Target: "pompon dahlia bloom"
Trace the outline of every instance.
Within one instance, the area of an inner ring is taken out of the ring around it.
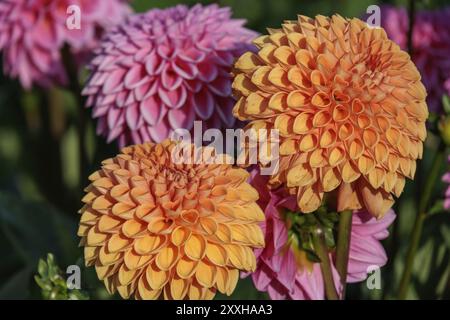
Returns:
[[[264,246],[264,236],[258,224],[264,220],[264,214],[256,203],[258,192],[246,182],[250,175],[244,170],[221,164],[175,164],[171,154],[176,143],[166,140],[160,144],[149,143],[124,148],[121,154],[102,163],[102,168],[90,176],[91,184],[86,190],[78,234],[82,238],[87,266],[95,266],[99,279],[103,280],[108,291],[112,293],[117,290],[124,299],[133,296],[138,299],[212,299],[217,291],[229,295],[233,292],[239,277],[239,270],[252,271],[257,266],[252,248]]]
[[[253,171],[251,184],[258,189],[261,197],[258,202],[265,212],[266,219],[263,225],[266,244],[264,248],[255,250],[257,257],[257,269],[251,276],[256,288],[261,291],[268,292],[271,299],[277,300],[282,299],[305,300],[321,300],[325,298],[324,283],[319,263],[312,262],[308,257],[306,251],[302,249],[302,241],[292,231],[292,224],[286,216],[286,210],[295,210],[295,196],[286,197],[280,189],[274,192],[267,188],[267,179],[259,175],[257,171]],[[390,210],[383,218],[377,220],[365,211],[354,211],[353,216],[349,255],[347,283],[351,283],[366,280],[369,266],[383,267],[387,261],[387,257],[380,240],[387,238],[388,234],[387,228],[391,225],[395,218],[394,212]],[[339,275],[334,265],[335,254],[330,251],[330,257],[333,276],[336,288],[341,291]]]
[[[442,178],[442,181],[448,185],[448,186],[445,193],[444,207],[446,210],[450,210],[450,172],[446,172]],[[450,157],[448,157],[448,163],[450,163]]]
[[[98,119],[98,133],[106,136],[109,143],[118,138],[120,146],[148,141],[159,142],[168,137],[173,130],[180,128],[191,130],[196,119],[205,121],[204,128],[232,128],[235,122],[231,111],[235,101],[231,96],[231,80],[230,71],[235,58],[252,47],[249,42],[256,37],[255,33],[243,27],[244,20],[230,19],[231,13],[229,8],[220,8],[216,5],[187,7],[181,5],[163,10],[155,9],[143,14],[136,15],[110,33],[106,38],[91,65],[92,73],[83,93],[88,97],[88,106],[93,106],[93,116]]]
[[[316,210],[321,204],[325,192],[335,191],[338,201],[338,211],[366,208],[373,215],[379,217],[386,213],[393,203],[393,194],[398,197],[404,188],[405,177],[413,178],[416,168],[416,159],[421,158],[426,131],[425,123],[428,113],[425,101],[426,91],[420,80],[420,75],[407,54],[388,38],[382,29],[369,28],[364,22],[356,18],[349,20],[335,14],[332,18],[318,16],[314,19],[299,15],[298,21],[286,21],[280,29],[269,29],[270,34],[257,38],[254,42],[259,49],[258,53],[246,52],[235,64],[234,92],[239,100],[233,111],[239,120],[251,120],[246,129],[278,129],[280,134],[280,168],[268,182],[274,187],[284,184],[291,194],[296,194],[300,211],[307,213]]]
[[[450,95],[450,7],[433,11],[418,11],[415,16],[412,41],[413,43],[413,60],[416,64],[422,75],[424,84],[427,89],[428,93],[427,101],[431,111],[436,112],[442,112],[442,96],[445,94]],[[402,47],[403,49],[407,49],[408,41],[409,17],[406,9],[386,5],[381,7],[381,22],[389,37]]]
[[[64,45],[68,44],[74,53],[83,54],[95,47],[102,31],[121,21],[130,11],[125,0],[1,0],[0,5],[0,49],[3,53],[3,60],[4,70],[8,75],[19,78],[23,87],[30,88],[33,83],[45,86],[55,82],[61,84],[66,82],[66,77],[60,52]],[[69,17],[67,10],[70,5],[78,5],[81,11],[80,30],[67,28],[66,22]]]

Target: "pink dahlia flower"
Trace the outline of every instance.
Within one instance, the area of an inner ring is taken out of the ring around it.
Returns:
[[[416,14],[413,32],[413,59],[417,66],[423,78],[423,82],[427,89],[428,95],[427,101],[431,111],[438,112],[442,111],[441,101],[444,94],[450,94],[450,8],[433,11],[421,11]],[[383,6],[381,14],[382,25],[385,29],[389,37],[400,45],[403,49],[407,48],[408,37],[409,19],[406,8],[398,8],[391,6]]]
[[[252,173],[252,184],[260,193],[259,205],[264,209],[266,217],[263,227],[265,234],[266,248],[256,250],[257,262],[257,270],[251,274],[255,286],[259,291],[268,292],[271,299],[317,300],[325,298],[324,284],[319,263],[311,262],[307,257],[306,252],[299,247],[299,240],[291,235],[282,213],[284,209],[296,211],[296,203],[295,196],[287,196],[280,191],[270,191],[267,187],[267,180],[255,170]],[[387,228],[391,225],[395,218],[395,213],[391,209],[382,219],[376,220],[370,213],[363,211],[355,211],[353,215],[347,281],[349,283],[363,281],[367,276],[368,266],[374,266],[381,267],[387,263],[387,257],[385,251],[380,242],[388,236]],[[334,266],[334,254],[330,251],[330,259],[332,263],[332,270],[336,288],[340,291],[341,289],[338,273]]]
[[[93,106],[93,116],[98,119],[98,133],[106,136],[109,143],[118,138],[120,146],[147,141],[159,142],[167,138],[174,129],[183,128],[191,131],[195,120],[205,120],[204,128],[232,128],[235,122],[232,112],[234,101],[231,95],[231,67],[235,58],[251,48],[250,42],[257,34],[243,27],[245,20],[230,19],[231,13],[230,8],[220,8],[216,5],[188,7],[181,5],[163,10],[157,9],[134,16],[108,34],[91,65],[92,73],[83,93],[88,97],[88,106]]]
[[[448,186],[445,193],[444,207],[446,210],[450,210],[450,172],[446,172],[442,178],[442,181],[448,185]],[[450,157],[448,157],[448,163],[450,163]]]
[[[59,84],[65,83],[66,77],[60,53],[61,49],[65,44],[69,45],[75,54],[84,54],[95,47],[102,31],[123,19],[130,11],[124,0],[0,0],[0,49],[3,53],[4,72],[12,77],[19,79],[23,87],[29,88],[34,84],[45,86],[55,82]],[[69,29],[66,24],[67,19],[72,16],[66,12],[70,5],[77,5],[81,12],[81,29]]]

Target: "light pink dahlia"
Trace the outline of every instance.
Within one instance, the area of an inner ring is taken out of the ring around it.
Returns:
[[[268,292],[271,299],[318,300],[325,298],[324,282],[321,272],[320,264],[312,262],[308,257],[306,251],[302,249],[301,241],[292,231],[291,223],[286,218],[284,213],[286,210],[297,211],[295,196],[287,196],[281,191],[270,191],[267,187],[267,179],[254,170],[251,183],[260,193],[259,205],[264,209],[266,217],[263,227],[265,233],[266,247],[255,251],[257,258],[257,270],[251,274],[255,286],[259,291]],[[387,228],[391,225],[395,218],[395,213],[391,209],[382,219],[377,220],[366,211],[355,211],[353,217],[350,247],[347,283],[363,281],[367,276],[368,266],[374,266],[381,267],[387,263],[387,257],[385,251],[380,242],[388,236]],[[330,257],[335,285],[339,292],[341,288],[338,273],[334,266],[334,253],[330,249]]]
[[[438,112],[442,112],[442,106],[441,101],[444,94],[450,94],[450,7],[433,11],[420,11],[416,13],[413,31],[413,59],[421,74],[428,93],[427,101],[431,111]],[[389,37],[400,45],[403,49],[407,49],[408,39],[409,19],[407,10],[403,7],[383,6],[381,13],[382,26],[386,31]]]
[[[125,0],[0,0],[0,50],[3,54],[3,60],[4,72],[12,77],[19,79],[23,87],[29,88],[34,84],[45,86],[55,82],[59,84],[65,83],[66,75],[64,70],[60,51],[65,44],[69,45],[75,54],[84,54],[95,47],[102,31],[121,21],[130,10]],[[77,5],[81,11],[81,30],[75,29],[70,30],[65,23],[71,15],[67,13],[67,8],[71,5]]]
[[[93,116],[98,119],[98,133],[106,136],[109,143],[118,138],[120,146],[148,141],[159,142],[167,138],[174,129],[181,128],[191,130],[195,119],[206,121],[202,128],[232,128],[235,122],[231,112],[234,102],[231,96],[231,66],[235,58],[247,50],[251,49],[250,42],[257,34],[243,27],[245,20],[230,19],[231,13],[230,8],[221,8],[216,5],[188,7],[181,5],[171,8],[162,10],[158,9],[134,16],[108,34],[91,65],[92,73],[83,93],[88,97],[88,106],[93,106]]]

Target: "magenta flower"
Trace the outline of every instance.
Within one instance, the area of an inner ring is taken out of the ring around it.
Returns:
[[[235,121],[231,112],[234,102],[231,96],[231,67],[235,58],[250,48],[250,42],[257,34],[243,27],[245,20],[230,19],[231,13],[230,8],[220,8],[216,5],[187,7],[180,5],[175,7],[163,10],[157,9],[134,16],[107,36],[91,65],[92,73],[83,93],[88,97],[88,106],[93,106],[93,116],[98,119],[98,133],[106,136],[109,143],[118,138],[120,146],[147,141],[159,142],[167,138],[174,129],[180,128],[191,129],[195,120],[205,120],[204,128],[232,128]]]
[[[446,210],[450,210],[450,172],[448,172],[444,174],[442,178],[442,181],[448,185],[448,186],[445,193],[444,207]],[[450,163],[450,155],[448,158],[448,163]]]
[[[252,184],[260,193],[259,205],[264,209],[266,217],[263,227],[265,234],[266,248],[256,250],[257,262],[257,270],[251,274],[255,286],[259,291],[268,292],[271,299],[317,300],[325,298],[324,284],[319,263],[312,262],[308,259],[305,251],[300,248],[299,240],[289,232],[288,223],[282,213],[282,209],[296,210],[296,203],[295,196],[288,196],[281,191],[270,191],[267,187],[267,180],[255,170],[252,173]],[[369,265],[381,267],[387,263],[387,257],[385,251],[380,242],[388,236],[387,229],[395,219],[395,213],[391,209],[382,219],[377,220],[366,211],[356,211],[353,216],[349,258],[347,283],[358,282],[366,279]],[[335,257],[331,251],[330,256],[336,289],[341,290],[338,273],[333,264]]]
[[[417,66],[423,78],[423,82],[427,89],[428,95],[427,101],[431,111],[438,112],[442,111],[441,101],[443,94],[450,94],[450,8],[446,8],[434,11],[423,11],[417,12],[414,25],[413,34],[413,59]],[[403,49],[407,49],[409,21],[408,14],[405,8],[398,8],[391,6],[383,6],[381,14],[382,25],[385,29],[389,37],[400,45]]]
[[[66,80],[66,75],[64,70],[60,50],[67,43],[75,54],[84,54],[94,48],[103,30],[122,20],[125,16],[130,11],[125,0],[3,0],[0,3],[0,51],[3,51],[4,72],[10,76],[19,79],[23,87],[28,89],[34,84],[46,86],[52,83],[64,84]],[[69,29],[66,24],[67,19],[72,15],[67,13],[67,9],[71,4],[78,5],[81,11],[80,29]]]

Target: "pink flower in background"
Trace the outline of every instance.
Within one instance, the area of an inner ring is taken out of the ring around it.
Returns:
[[[257,270],[251,274],[255,286],[259,291],[268,292],[271,299],[317,300],[325,298],[324,284],[319,263],[314,263],[308,260],[304,251],[300,249],[297,241],[290,236],[287,224],[280,211],[285,208],[296,212],[296,203],[295,196],[287,196],[280,191],[270,191],[267,187],[267,179],[254,170],[251,183],[260,193],[259,205],[265,211],[266,219],[262,229],[265,233],[266,247],[255,251],[257,258]],[[395,213],[391,209],[382,219],[377,220],[366,211],[356,211],[353,216],[347,282],[358,282],[366,279],[368,267],[373,265],[381,267],[387,263],[387,257],[385,251],[380,242],[388,236],[387,228],[391,225],[395,218]],[[336,288],[340,291],[339,276],[332,262],[332,269]],[[334,255],[330,252],[330,260],[334,261]]]
[[[450,94],[450,8],[446,8],[434,11],[421,11],[416,13],[413,32],[413,59],[422,75],[424,84],[427,88],[428,94],[427,102],[431,111],[438,112],[442,111],[441,101],[443,94]],[[409,21],[407,10],[404,8],[398,8],[391,6],[383,6],[381,13],[382,26],[384,27],[389,37],[400,45],[403,49],[407,49]]]
[[[1,0],[0,5],[0,50],[3,54],[3,60],[4,72],[12,77],[19,79],[23,87],[28,89],[34,84],[45,86],[55,82],[59,84],[65,83],[66,77],[60,53],[61,49],[65,44],[69,45],[75,54],[84,54],[95,47],[102,31],[121,21],[130,11],[125,0]],[[71,5],[78,5],[81,11],[81,17],[80,30],[76,29],[70,30],[66,25],[66,21],[71,15],[67,13],[67,8]]]
[[[448,186],[445,193],[444,207],[446,210],[450,210],[450,172],[446,172],[442,178],[442,181],[447,184],[448,184]],[[448,163],[450,163],[450,155],[448,158]]]
[[[91,65],[92,73],[83,93],[88,97],[88,106],[93,106],[93,116],[98,119],[98,133],[106,136],[109,143],[118,138],[120,146],[147,141],[159,142],[167,138],[174,129],[181,128],[191,130],[195,119],[206,121],[204,128],[232,128],[235,122],[231,112],[234,102],[231,96],[231,67],[236,57],[251,48],[250,42],[257,34],[243,27],[245,20],[230,19],[231,13],[230,8],[220,8],[216,5],[187,7],[180,5],[175,7],[163,10],[157,9],[134,16],[108,34]]]

